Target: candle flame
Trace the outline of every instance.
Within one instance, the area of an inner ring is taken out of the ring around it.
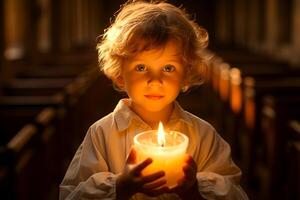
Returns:
[[[159,122],[158,133],[157,139],[158,143],[161,147],[164,147],[166,142],[165,137],[165,135],[162,122]]]

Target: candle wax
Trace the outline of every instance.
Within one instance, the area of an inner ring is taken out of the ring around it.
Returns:
[[[184,134],[175,131],[167,132],[165,134],[166,143],[163,145],[159,145],[157,142],[157,130],[153,131],[147,131],[139,134],[134,138],[134,142],[137,153],[137,162],[140,162],[150,157],[154,161],[142,171],[142,175],[147,175],[163,170],[165,173],[165,177],[164,177],[167,181],[166,185],[170,188],[177,186],[177,181],[183,177],[183,170],[185,153],[188,145],[188,138]]]

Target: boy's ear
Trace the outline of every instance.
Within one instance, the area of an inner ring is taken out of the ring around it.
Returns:
[[[184,80],[183,83],[184,86],[189,86],[190,85],[190,81],[188,80]]]
[[[189,88],[190,85],[188,80],[185,80],[182,85],[182,92],[186,92]]]
[[[124,86],[124,80],[122,76],[118,76],[114,81],[116,85],[120,88],[123,88]]]

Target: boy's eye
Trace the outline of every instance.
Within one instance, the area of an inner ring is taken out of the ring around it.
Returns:
[[[171,72],[175,70],[175,67],[172,65],[167,65],[163,67],[163,71],[167,72]]]
[[[138,71],[145,71],[146,70],[146,66],[142,64],[138,64],[137,66],[136,64],[135,70]]]

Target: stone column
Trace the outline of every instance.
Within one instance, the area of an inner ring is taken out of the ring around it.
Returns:
[[[23,0],[5,0],[4,3],[4,14],[5,16],[4,29],[5,47],[6,45],[5,52],[5,57],[10,60],[20,59],[21,58],[25,56],[26,51],[25,47],[28,40],[28,38],[26,38],[28,29],[30,26],[29,21],[29,16],[26,10],[25,10],[27,2]]]
[[[246,13],[245,0],[235,0],[234,3],[235,6],[234,11],[234,42],[240,46],[244,46],[246,42],[246,37],[245,39],[246,31],[246,23],[247,25],[246,18]]]
[[[4,63],[4,51],[5,47],[4,40],[4,23],[5,19],[4,10],[4,0],[0,1],[0,72],[3,67]]]
[[[299,38],[300,32],[300,0],[295,0],[293,1],[294,5],[290,6],[293,8],[292,13],[292,24],[291,22],[292,28],[291,32],[292,31],[291,38],[293,49],[291,61],[294,65],[299,67],[300,65],[300,57],[299,59],[300,51],[300,36]]]
[[[259,18],[259,6],[260,0],[252,0],[248,2],[249,10],[248,19],[247,38],[247,46],[251,48],[252,49],[256,49],[259,44],[259,27],[262,19]]]
[[[51,9],[52,9],[50,0],[38,0],[38,6],[40,10],[40,16],[37,22],[37,48],[39,52],[43,52],[45,53],[50,51],[51,47],[51,31],[52,33],[51,27],[52,29],[51,22]]]
[[[272,54],[275,50],[276,52],[276,47],[278,40],[278,27],[279,29],[278,22],[279,22],[278,15],[278,5],[276,0],[266,0],[266,35],[265,40],[263,44],[263,49],[269,53],[271,53]]]

